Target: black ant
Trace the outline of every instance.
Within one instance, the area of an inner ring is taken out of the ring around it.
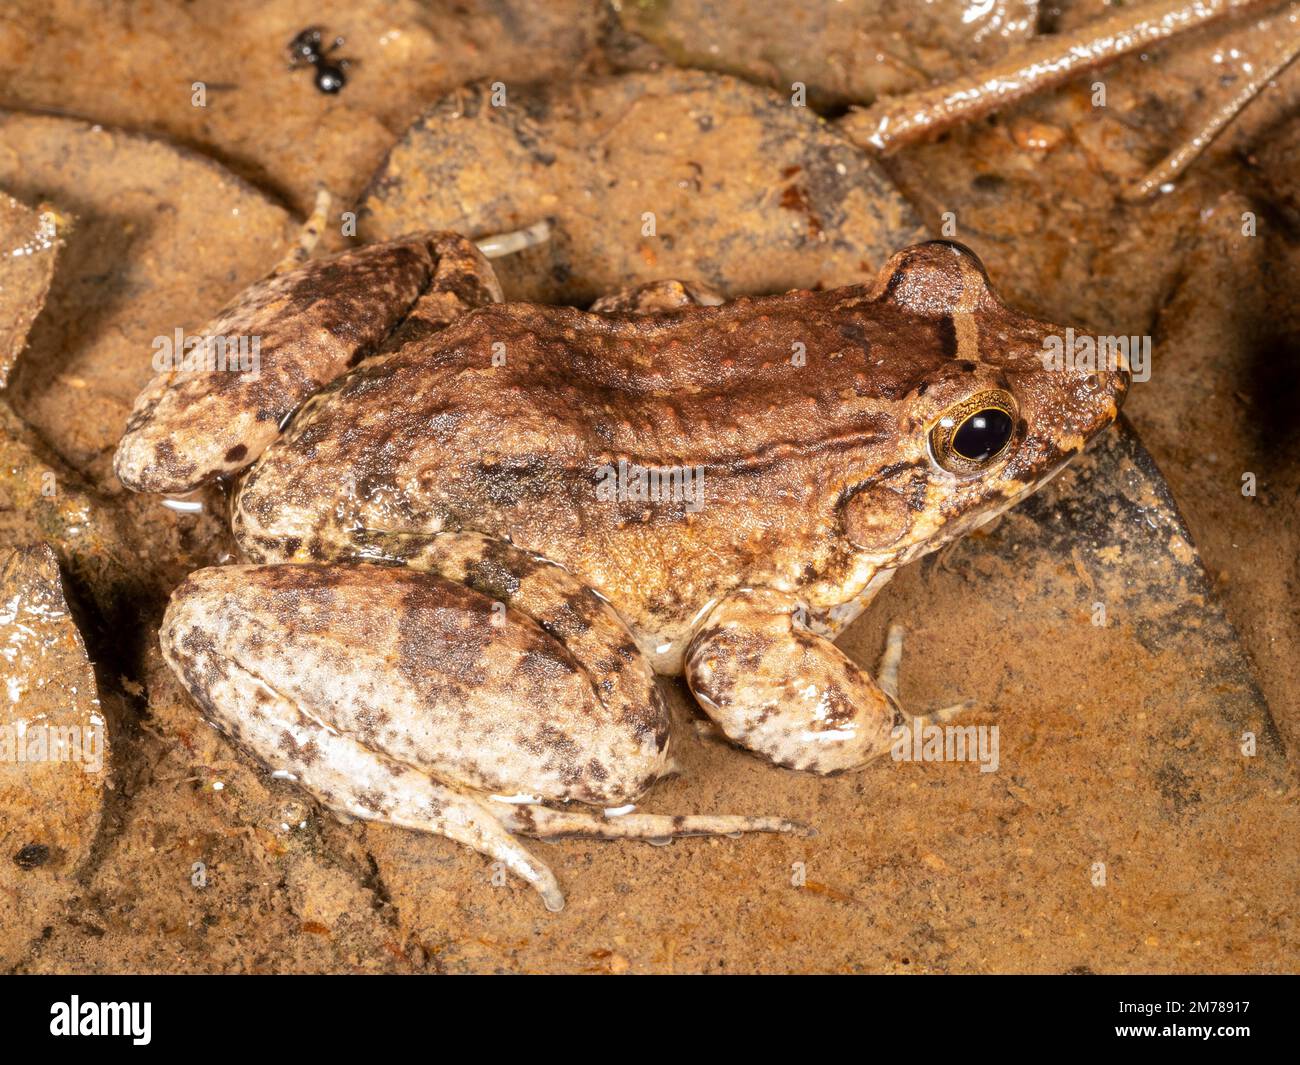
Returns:
[[[290,69],[295,69],[305,64],[315,67],[315,86],[321,93],[337,94],[346,83],[345,71],[353,62],[343,57],[331,62],[327,59],[338,48],[344,44],[344,38],[338,35],[328,47],[322,49],[322,33],[320,27],[311,26],[298,33],[288,46],[291,58]]]

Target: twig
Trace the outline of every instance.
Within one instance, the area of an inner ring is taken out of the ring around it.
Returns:
[[[1229,99],[1215,109],[1203,125],[1143,178],[1129,185],[1122,194],[1123,199],[1132,202],[1145,199],[1172,182],[1209,147],[1241,110],[1255,98],[1267,83],[1281,74],[1300,56],[1300,4],[1295,4],[1263,24],[1278,31],[1280,43],[1273,55],[1266,58]]]
[[[843,133],[860,146],[885,154],[958,124],[979,118],[1012,102],[1061,83],[1081,73],[1191,29],[1270,4],[1279,0],[1157,0],[1138,9],[1118,12],[1094,22],[1072,33],[1042,38],[975,74],[962,76],[943,84],[898,97],[884,98],[867,108],[850,112],[839,124]]]

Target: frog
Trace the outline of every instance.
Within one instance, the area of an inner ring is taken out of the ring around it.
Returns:
[[[870,284],[724,300],[696,285],[662,281],[601,300],[594,310],[497,301],[491,285],[458,285],[477,305],[352,363],[303,402],[260,447],[209,464],[217,477],[242,464],[231,489],[230,524],[242,561],[195,571],[173,592],[159,635],[165,659],[210,721],[269,766],[292,776],[330,810],[445,836],[505,863],[557,910],[564,898],[555,876],[519,843],[519,836],[668,840],[682,835],[809,831],[790,819],[735,814],[663,815],[635,812],[642,795],[672,767],[673,722],[655,677],[678,675],[719,737],[783,769],[830,776],[864,769],[936,715],[905,715],[896,691],[901,642],[893,629],[876,676],[841,651],[834,641],[900,568],[976,530],[1046,483],[1116,418],[1130,381],[1127,368],[1053,365],[1042,354],[1064,329],[1011,308],[998,295],[976,253],[953,241],[928,241],[894,253]],[[184,425],[172,425],[165,466],[188,482],[203,473]],[[145,416],[129,432],[155,431]]]

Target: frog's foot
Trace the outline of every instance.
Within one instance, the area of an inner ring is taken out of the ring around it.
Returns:
[[[514,806],[501,816],[502,822],[511,832],[543,839],[570,837],[610,839],[639,839],[658,843],[685,836],[738,836],[744,832],[792,833],[804,836],[815,835],[814,830],[802,823],[782,818],[729,815],[664,815],[631,813],[603,814],[582,810],[559,810],[539,805],[527,804]]]
[[[261,756],[275,771],[288,773],[323,805],[346,817],[389,824],[442,836],[469,847],[499,862],[535,888],[549,910],[558,911],[565,905],[562,892],[552,870],[532,856],[483,803],[467,793],[441,783],[417,769],[374,750],[301,711],[296,704],[238,664],[226,658],[217,669],[207,669],[206,685],[189,687],[215,726]],[[169,633],[165,625],[162,637],[165,654],[182,675]],[[264,755],[275,751],[273,761]]]
[[[888,627],[885,645],[876,671],[876,683],[897,704],[899,700],[898,680],[902,657],[905,629],[900,623],[892,622]],[[943,724],[954,719],[973,706],[974,700],[963,700],[923,715],[909,715],[907,721],[895,728],[922,729],[929,724]]]
[[[659,280],[619,290],[601,297],[588,308],[594,313],[635,316],[645,316],[667,313],[691,306],[721,306],[725,301],[724,297],[701,283],[672,280]]]
[[[685,680],[705,711],[730,740],[784,767],[829,774],[859,767],[890,750],[893,728],[904,721],[893,695],[829,641],[796,623],[797,599],[771,589],[745,589],[726,597],[699,623],[685,657]],[[897,666],[886,661],[887,684],[896,685]],[[887,654],[901,655],[901,632],[895,649]]]

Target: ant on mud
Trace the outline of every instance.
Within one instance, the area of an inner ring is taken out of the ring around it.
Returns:
[[[291,57],[290,70],[306,65],[315,67],[315,86],[321,93],[337,94],[346,83],[345,71],[353,62],[343,57],[331,62],[330,57],[335,50],[344,44],[344,38],[338,35],[328,47],[322,48],[322,32],[319,26],[311,26],[299,32],[287,47]]]

